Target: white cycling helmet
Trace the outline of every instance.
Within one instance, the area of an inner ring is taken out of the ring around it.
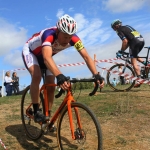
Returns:
[[[58,21],[56,25],[59,30],[70,35],[72,35],[77,32],[77,24],[75,20],[71,17],[69,15],[65,14],[65,15],[61,17]]]

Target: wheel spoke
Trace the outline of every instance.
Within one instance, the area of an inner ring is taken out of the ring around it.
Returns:
[[[30,139],[35,140],[41,137],[42,133],[41,126],[39,123],[35,123],[33,117],[34,119],[33,108],[31,104],[30,88],[28,87],[25,91],[25,92],[22,97],[21,106],[21,113],[22,121],[26,134]],[[39,106],[42,107],[42,104]],[[42,111],[42,108],[41,109]]]

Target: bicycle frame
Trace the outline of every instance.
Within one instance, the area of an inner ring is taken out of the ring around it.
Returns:
[[[127,65],[128,62],[131,63],[129,59],[130,59],[129,54],[130,53],[123,52],[123,56],[123,58],[120,58],[126,62]],[[145,58],[146,60],[146,64],[145,65],[146,67],[148,63],[148,59],[150,48],[150,47],[143,47],[148,49],[147,54],[148,55],[144,57],[144,56],[137,57],[140,58]],[[125,55],[127,55],[127,57],[124,56]],[[124,57],[126,59],[123,59]]]
[[[130,59],[129,54],[130,53],[123,52],[125,53],[121,56],[123,56],[123,58],[120,57],[121,59],[125,61],[124,67],[122,72],[123,74],[125,70],[127,65],[128,65],[129,62],[131,64],[130,60],[128,59]],[[146,59],[146,63],[143,65],[146,66],[148,65],[148,59],[150,48],[150,47],[143,47],[148,49],[147,54],[148,55],[144,57],[143,55],[143,57],[141,56],[137,58],[145,58]],[[146,71],[147,71],[145,67],[144,71],[145,69],[144,73],[144,75]],[[127,55],[126,58],[124,55]],[[124,60],[124,58],[125,58],[125,59]]]
[[[125,62],[124,67],[122,71],[122,73],[124,73],[127,65],[128,65],[128,64],[130,57],[128,57],[124,60]]]
[[[65,97],[63,101],[52,117],[49,121],[49,127],[51,128],[53,124],[54,124],[57,119],[63,108],[67,105],[68,110],[68,114],[69,118],[70,126],[72,137],[74,140],[75,138],[74,131],[73,120],[71,108],[71,103],[76,101],[74,100],[73,95],[71,91],[71,83],[69,83],[69,88]],[[49,104],[47,103],[49,103],[47,93],[47,87],[52,86],[58,86],[55,84],[45,84],[41,87],[40,92],[43,92],[44,98],[45,112],[44,112],[46,117],[49,117],[49,111],[48,113],[49,108]],[[80,128],[81,128],[80,118],[79,115],[78,110],[79,109],[75,108],[75,113],[77,118],[77,122]]]
[[[145,58],[146,60],[146,65],[145,65],[146,67],[148,63],[148,59],[150,48],[150,47],[143,47],[148,49],[147,54],[147,56],[145,57],[138,57],[141,58]]]

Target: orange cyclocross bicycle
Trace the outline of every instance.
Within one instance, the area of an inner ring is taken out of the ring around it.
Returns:
[[[24,94],[22,95],[21,106],[21,115],[22,121],[26,134],[30,139],[35,140],[39,139],[42,135],[49,132],[53,126],[57,119],[57,137],[58,145],[60,150],[75,150],[73,149],[82,150],[102,150],[102,134],[100,124],[98,120],[92,111],[86,105],[79,102],[76,102],[73,96],[71,85],[74,83],[79,82],[95,82],[95,79],[71,79],[73,80],[68,80],[68,82],[70,86],[68,90],[64,99],[57,110],[56,111],[53,116],[49,117],[49,108],[47,94],[47,87],[52,86],[58,86],[55,84],[43,84],[43,85],[40,89],[40,93],[39,97],[40,101],[39,104],[40,112],[41,110],[46,117],[47,118],[51,118],[46,121],[47,122],[41,123],[35,123],[34,120],[34,116],[33,109],[31,101],[30,92],[30,86],[28,86],[25,90]],[[96,92],[98,88],[98,84],[96,82],[96,86],[95,86],[93,91],[88,95],[92,96]],[[59,93],[54,97],[57,98],[61,96],[63,92],[62,88]],[[44,72],[43,74],[43,80],[44,78]]]

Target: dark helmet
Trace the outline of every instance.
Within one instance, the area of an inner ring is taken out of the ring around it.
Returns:
[[[115,20],[111,23],[111,27],[114,28],[115,25],[122,25],[122,24],[121,20],[117,19]]]

